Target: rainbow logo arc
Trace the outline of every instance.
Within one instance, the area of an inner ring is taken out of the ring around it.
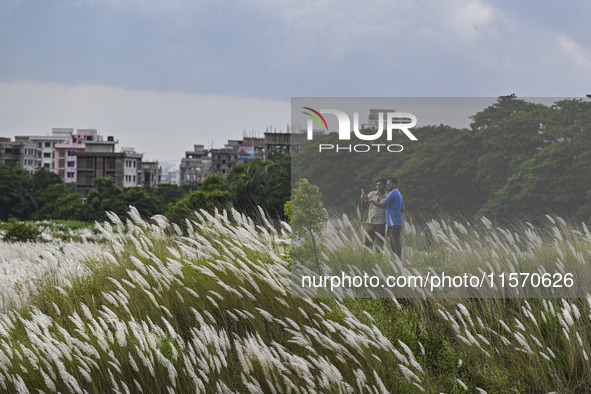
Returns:
[[[303,112],[303,114],[305,114],[309,116],[315,120],[317,122],[321,129],[328,131],[328,128],[327,123],[323,116],[317,111],[309,107],[301,107],[309,111],[313,112],[313,114],[309,112]],[[324,125],[324,128],[320,120],[321,119]]]

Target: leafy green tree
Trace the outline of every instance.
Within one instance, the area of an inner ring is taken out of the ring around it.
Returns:
[[[522,100],[517,98],[516,94],[512,94],[505,96],[500,96],[497,100],[497,102],[481,111],[471,117],[473,121],[470,126],[473,131],[482,131],[498,125],[511,118],[518,115],[528,113],[533,109],[541,107],[540,105]]]
[[[90,220],[102,221],[107,219],[105,211],[110,211],[115,213],[121,217],[126,217],[129,210],[129,206],[134,206],[142,217],[149,217],[159,213],[163,213],[165,209],[165,205],[160,197],[139,188],[121,188],[115,185],[114,180],[110,177],[104,178],[96,178],[94,181],[94,189],[89,192],[87,196],[86,205]]]
[[[36,209],[35,199],[33,198],[34,188],[33,177],[21,169],[4,165],[0,163],[0,220],[6,221],[8,218],[13,217],[23,220],[27,220],[31,218]]]
[[[483,210],[485,214],[505,216],[522,216],[528,218],[544,213],[552,212],[568,216],[576,216],[585,220],[591,220],[591,173],[588,169],[591,158],[591,103],[580,100],[563,100],[550,107],[545,120],[544,135],[546,142],[545,146],[534,153],[529,159],[522,162],[515,172],[509,176],[503,188],[491,198]]]
[[[234,205],[239,211],[252,214],[258,214],[257,206],[262,208],[273,217],[279,218],[283,218],[283,206],[290,197],[291,155],[281,155],[276,162],[257,160],[234,168],[227,178],[227,183],[231,192],[232,192]]]
[[[429,215],[436,215],[443,211],[472,215],[476,213],[487,196],[480,186],[475,182],[476,176],[476,166],[479,156],[479,141],[469,130],[461,130],[442,125],[420,128],[421,144],[417,146],[400,168],[387,167],[389,172],[396,175],[399,180],[399,188],[403,194],[406,208],[416,214]]]
[[[37,198],[37,204],[39,208],[32,217],[36,220],[47,220],[51,219],[72,220],[86,220],[87,216],[84,204],[81,200],[80,195],[76,192],[74,184],[66,184],[60,183],[56,184],[51,184],[38,193]]]
[[[297,182],[292,201],[291,209],[291,224],[296,237],[308,237],[312,244],[316,264],[318,273],[322,272],[320,265],[318,254],[318,238],[328,219],[328,214],[321,201],[322,194],[317,186],[309,183],[307,179],[303,178]]]
[[[264,205],[265,194],[267,187],[267,178],[270,162],[265,162],[257,160],[247,164],[235,167],[228,176],[228,182],[233,193],[236,208],[241,211],[246,212],[252,212],[256,207],[256,205]]]
[[[359,200],[360,188],[373,189],[376,178],[393,175],[398,177],[407,208],[415,214],[436,215],[441,212],[470,216],[483,215],[499,218],[518,215],[529,218],[550,211],[573,215],[591,221],[591,181],[587,165],[591,160],[591,102],[587,100],[561,100],[550,106],[526,101],[511,95],[501,97],[492,105],[475,114],[469,130],[461,130],[442,125],[421,127],[412,130],[419,139],[416,143],[402,142],[404,149],[401,153],[357,153],[332,150],[318,154],[318,144],[339,144],[338,135],[334,133],[314,137],[313,143],[304,145],[300,153],[293,158],[294,174],[320,186],[325,197],[324,204],[332,210],[354,213]]]
[[[218,210],[227,209],[231,206],[231,196],[230,192],[221,190],[207,191],[202,191],[198,190],[173,204],[167,210],[166,215],[170,221],[185,226],[185,219],[190,219],[193,217],[193,213],[202,209],[212,213],[217,208]]]
[[[173,204],[169,205],[166,214],[169,220],[182,226],[185,226],[185,219],[191,219],[194,212],[203,209],[211,213],[216,209],[220,210],[232,207],[232,194],[227,190],[228,186],[224,178],[218,175],[213,175],[206,178],[200,190],[195,191]]]
[[[171,184],[159,184],[156,188],[151,191],[156,195],[161,198],[166,205],[176,202],[182,198],[187,195],[185,191],[177,185]]]
[[[266,196],[263,207],[268,212],[274,217],[280,218],[284,219],[284,205],[291,197],[291,155],[284,155],[276,162],[270,165],[267,172],[266,192]]]
[[[209,192],[219,190],[224,191],[228,191],[229,187],[228,183],[225,178],[224,178],[219,174],[214,174],[207,177],[202,184],[199,189],[200,191]]]
[[[36,192],[41,192],[49,187],[53,185],[62,184],[63,182],[59,175],[46,169],[47,168],[41,168],[33,174],[33,187]]]
[[[38,210],[31,216],[37,220],[60,219],[69,220],[79,219],[84,216],[83,207],[79,194],[76,192],[74,184],[65,185],[60,176],[43,168],[33,174],[33,182],[34,196]]]
[[[503,187],[508,179],[519,167],[523,162],[529,159],[548,143],[544,136],[544,128],[547,123],[548,107],[518,99],[514,95],[500,97],[496,103],[475,115],[471,127],[473,131],[481,143],[481,154],[477,164],[476,182],[492,196]]]
[[[107,220],[106,211],[110,211],[115,213],[120,216],[124,216],[127,212],[128,208],[121,197],[122,192],[121,188],[117,187],[112,177],[107,177],[103,178],[95,178],[93,182],[94,187],[88,194],[86,200],[86,206],[88,215],[87,219],[91,221],[102,221]]]
[[[292,202],[289,200],[285,203],[284,207],[284,211],[285,215],[291,223]]]
[[[165,210],[165,205],[160,197],[152,193],[150,193],[140,188],[135,187],[131,188],[124,188],[122,191],[120,196],[122,203],[125,207],[125,214],[129,210],[129,206],[134,206],[142,217],[150,217],[156,214],[163,213]]]

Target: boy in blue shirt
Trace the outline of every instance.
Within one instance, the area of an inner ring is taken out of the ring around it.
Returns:
[[[397,177],[388,177],[386,180],[386,186],[389,193],[383,202],[379,202],[367,199],[367,202],[381,208],[386,208],[386,220],[387,232],[393,252],[399,257],[401,257],[401,232],[403,224],[402,214],[404,211],[404,205],[402,196],[397,187]]]

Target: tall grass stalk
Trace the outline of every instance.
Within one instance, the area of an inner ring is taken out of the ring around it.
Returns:
[[[50,261],[58,268],[43,271],[31,281],[19,280],[23,295],[10,299],[2,292],[4,302],[0,316],[0,388],[7,392],[319,392],[457,392],[465,390],[495,392],[584,391],[591,383],[588,355],[591,320],[591,299],[399,299],[295,298],[291,296],[290,228],[285,223],[277,230],[268,221],[251,219],[237,212],[197,212],[194,218],[188,218],[186,231],[169,224],[163,216],[144,221],[133,208],[126,222],[109,213],[110,221],[97,226],[105,242],[93,250],[89,244],[65,244],[54,249],[14,248],[9,258],[3,253],[3,269],[17,261],[32,265]],[[448,220],[426,223],[429,239],[423,238],[416,223],[406,225],[404,259],[395,262],[387,251],[370,251],[361,246],[363,228],[343,218],[340,225],[328,225],[331,242],[325,243],[326,269],[331,272],[331,259],[338,255],[341,265],[363,257],[368,265],[406,270],[456,261],[461,269],[477,261],[485,267],[567,263],[587,264],[591,251],[588,230],[557,220],[542,231],[526,224],[511,230],[497,229],[490,222],[462,223]],[[2,289],[9,287],[16,274],[2,278]]]

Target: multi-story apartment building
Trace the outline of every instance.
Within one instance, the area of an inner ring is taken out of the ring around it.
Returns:
[[[30,173],[34,172],[39,168],[40,162],[40,151],[37,147],[37,144],[22,138],[15,138],[15,141],[11,141],[10,138],[2,138],[0,141],[0,162],[7,165],[11,165],[16,167],[21,168]]]
[[[135,152],[135,149],[126,147],[128,148],[122,148],[123,158],[124,156],[123,179],[123,187],[136,187],[142,185],[141,174],[141,170],[143,154]]]
[[[35,165],[35,169],[44,168],[50,171],[54,172],[55,168],[55,152],[54,148],[55,144],[64,143],[68,142],[71,134],[73,133],[73,129],[58,129],[54,128],[52,131],[52,135],[40,136],[16,136],[14,141],[25,142],[30,142],[36,145],[38,156]]]
[[[244,164],[259,159],[264,159],[264,139],[260,138],[245,138],[238,148],[238,159],[237,164]]]
[[[185,158],[182,159],[179,171],[179,185],[185,185],[190,184],[197,185],[201,184],[208,175],[215,174],[219,174],[225,177],[230,173],[235,166],[249,162],[258,159],[264,159],[264,146],[265,140],[262,138],[250,137],[246,137],[242,140],[228,140],[223,148],[217,149],[206,150],[203,145],[194,145],[194,150],[185,152]],[[168,174],[163,174],[163,182],[167,183],[171,183]]]
[[[265,144],[265,140],[264,138],[252,137],[245,137],[242,142],[242,145],[247,144],[245,145],[250,145],[254,146],[257,150],[264,150]]]
[[[306,134],[302,133],[273,133],[268,132],[264,133],[265,149],[265,159],[269,159],[278,154],[295,154],[299,152],[303,143],[305,142]]]
[[[210,150],[212,165],[212,172],[221,174],[223,176],[227,176],[235,166],[247,163],[255,160],[264,158],[264,139],[260,138],[249,137],[242,140],[228,140],[223,149],[214,149]]]
[[[118,142],[113,136],[108,136],[106,141],[100,137],[96,140],[87,140],[85,143],[85,151],[88,152],[107,153],[111,153],[115,152],[115,146]],[[130,148],[122,148],[122,150],[127,149],[134,149]]]
[[[233,167],[237,165],[238,159],[238,154],[237,149],[240,145],[226,144],[225,148],[219,149],[214,149],[210,150],[212,167],[212,172],[215,173],[220,174],[225,177],[230,173]]]
[[[77,182],[77,153],[86,151],[87,142],[89,146],[95,144],[99,151],[108,151],[109,144],[103,146],[103,136],[99,135],[96,129],[79,129],[76,133],[70,135],[68,142],[55,144],[55,152],[54,171],[63,179],[64,183],[70,183]],[[115,144],[113,137],[108,137],[108,142]]]
[[[148,162],[144,160],[141,164],[141,167],[139,177],[141,181],[143,187],[147,187],[154,188],[161,183],[162,173],[162,169],[159,165],[158,161]]]
[[[78,191],[84,199],[89,191],[93,189],[94,185],[94,179],[101,177],[109,177],[113,178],[116,185],[123,188],[123,174],[124,160],[123,153],[117,152],[82,152],[78,152],[77,171],[76,177],[77,181],[76,186]]]
[[[208,150],[204,149],[204,145],[194,145],[194,151],[185,151],[185,157],[181,159],[181,163],[179,167],[179,185],[200,185],[205,179],[205,178],[211,174],[211,159],[208,155]]]
[[[142,154],[138,153],[132,148],[123,148],[121,152],[106,151],[102,150],[96,151],[83,151],[77,153],[77,190],[84,199],[90,190],[94,188],[94,179],[101,177],[112,177],[116,186],[123,187],[133,187],[142,186],[141,178]]]

